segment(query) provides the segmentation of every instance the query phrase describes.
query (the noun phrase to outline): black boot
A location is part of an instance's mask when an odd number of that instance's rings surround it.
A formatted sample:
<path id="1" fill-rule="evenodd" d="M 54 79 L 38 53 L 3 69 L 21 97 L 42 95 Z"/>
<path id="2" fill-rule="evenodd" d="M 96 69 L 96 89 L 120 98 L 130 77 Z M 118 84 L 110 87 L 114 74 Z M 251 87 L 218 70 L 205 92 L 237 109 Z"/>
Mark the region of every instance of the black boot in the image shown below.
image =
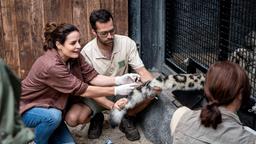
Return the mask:
<path id="1" fill-rule="evenodd" d="M 97 113 L 90 121 L 90 125 L 88 131 L 88 138 L 90 139 L 94 139 L 99 138 L 102 132 L 103 124 L 104 120 L 104 116 L 103 113 L 99 112 L 101 113 Z"/>
<path id="2" fill-rule="evenodd" d="M 124 133 L 125 133 L 126 138 L 131 141 L 139 140 L 140 139 L 140 135 L 138 129 L 136 128 L 135 121 L 135 117 L 125 116 L 124 117 L 121 122 L 119 126 L 119 129 Z"/>

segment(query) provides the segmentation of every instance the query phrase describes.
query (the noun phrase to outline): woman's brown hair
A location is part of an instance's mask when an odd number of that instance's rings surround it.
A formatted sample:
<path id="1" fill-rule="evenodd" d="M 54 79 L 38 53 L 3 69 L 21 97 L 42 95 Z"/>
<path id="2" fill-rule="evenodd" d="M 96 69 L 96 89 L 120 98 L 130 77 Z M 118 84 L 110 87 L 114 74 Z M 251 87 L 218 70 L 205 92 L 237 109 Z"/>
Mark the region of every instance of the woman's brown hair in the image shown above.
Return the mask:
<path id="1" fill-rule="evenodd" d="M 51 22 L 46 24 L 44 30 L 45 30 L 44 35 L 45 39 L 44 44 L 44 51 L 48 50 L 49 49 L 53 49 L 51 48 L 57 49 L 56 44 L 57 40 L 60 44 L 64 44 L 64 43 L 66 39 L 67 35 L 74 31 L 79 31 L 77 27 L 71 24 L 67 24 L 65 23 L 59 24 L 59 25 L 53 22 Z"/>
<path id="2" fill-rule="evenodd" d="M 225 61 L 223 62 L 219 62 L 212 65 L 210 67 L 206 75 L 206 79 L 204 88 L 205 96 L 206 96 L 208 100 L 208 104 L 202 108 L 201 115 L 200 113 L 201 124 L 202 124 L 206 127 L 211 127 L 215 129 L 216 129 L 218 125 L 222 122 L 222 119 L 220 111 L 218 107 L 221 106 L 226 106 L 233 102 L 233 101 L 237 96 L 241 95 L 242 99 L 242 103 L 241 105 L 245 104 L 248 100 L 250 95 L 250 88 L 248 76 L 247 76 L 245 71 L 237 64 L 231 62 Z"/>

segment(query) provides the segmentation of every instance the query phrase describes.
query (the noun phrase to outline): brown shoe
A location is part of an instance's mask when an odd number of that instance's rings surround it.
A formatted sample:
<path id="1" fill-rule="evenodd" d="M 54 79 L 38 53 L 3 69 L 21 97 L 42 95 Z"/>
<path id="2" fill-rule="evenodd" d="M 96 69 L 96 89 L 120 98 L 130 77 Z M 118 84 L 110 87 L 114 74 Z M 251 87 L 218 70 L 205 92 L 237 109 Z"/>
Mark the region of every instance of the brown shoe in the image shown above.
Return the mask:
<path id="1" fill-rule="evenodd" d="M 131 117 L 125 116 L 124 117 L 121 122 L 119 126 L 119 129 L 124 133 L 125 133 L 126 138 L 131 141 L 139 140 L 140 139 L 140 135 L 138 130 L 137 129 L 135 125 L 135 117 Z"/>
<path id="2" fill-rule="evenodd" d="M 104 120 L 104 116 L 103 113 L 99 112 L 101 113 L 97 113 L 90 121 L 90 125 L 88 131 L 88 138 L 91 139 L 95 139 L 99 138 L 102 132 L 103 124 Z"/>

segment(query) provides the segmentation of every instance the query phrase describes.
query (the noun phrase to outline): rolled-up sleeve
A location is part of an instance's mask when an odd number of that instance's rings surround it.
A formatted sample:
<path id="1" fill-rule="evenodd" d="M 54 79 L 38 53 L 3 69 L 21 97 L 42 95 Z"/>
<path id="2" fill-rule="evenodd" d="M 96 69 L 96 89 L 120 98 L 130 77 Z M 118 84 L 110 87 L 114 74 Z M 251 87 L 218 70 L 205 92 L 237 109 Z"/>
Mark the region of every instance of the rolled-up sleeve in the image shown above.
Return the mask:
<path id="1" fill-rule="evenodd" d="M 126 53 L 130 54 L 128 56 L 128 62 L 130 66 L 134 69 L 136 69 L 144 66 L 144 65 L 140 57 L 139 56 L 139 55 L 136 45 L 134 41 L 131 40 L 127 42 L 127 45 L 128 49 L 127 47 L 128 52 Z"/>

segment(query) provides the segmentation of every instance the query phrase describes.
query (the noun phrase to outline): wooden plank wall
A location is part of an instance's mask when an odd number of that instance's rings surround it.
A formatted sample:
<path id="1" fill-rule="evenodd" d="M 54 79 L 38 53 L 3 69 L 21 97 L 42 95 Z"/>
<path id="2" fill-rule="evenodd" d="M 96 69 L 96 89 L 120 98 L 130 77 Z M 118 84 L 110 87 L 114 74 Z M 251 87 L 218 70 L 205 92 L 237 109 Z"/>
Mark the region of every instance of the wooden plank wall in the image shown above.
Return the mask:
<path id="1" fill-rule="evenodd" d="M 63 22 L 76 24 L 80 30 L 82 37 L 81 41 L 82 47 L 87 42 L 93 38 L 90 27 L 89 20 L 89 15 L 94 9 L 103 8 L 107 9 L 112 12 L 115 19 L 116 28 L 118 34 L 128 35 L 128 0 L 0 0 L 0 56 L 14 71 L 20 78 L 24 78 L 27 74 L 34 61 L 43 53 L 43 27 L 48 22 L 52 22 L 63 23 Z"/>

